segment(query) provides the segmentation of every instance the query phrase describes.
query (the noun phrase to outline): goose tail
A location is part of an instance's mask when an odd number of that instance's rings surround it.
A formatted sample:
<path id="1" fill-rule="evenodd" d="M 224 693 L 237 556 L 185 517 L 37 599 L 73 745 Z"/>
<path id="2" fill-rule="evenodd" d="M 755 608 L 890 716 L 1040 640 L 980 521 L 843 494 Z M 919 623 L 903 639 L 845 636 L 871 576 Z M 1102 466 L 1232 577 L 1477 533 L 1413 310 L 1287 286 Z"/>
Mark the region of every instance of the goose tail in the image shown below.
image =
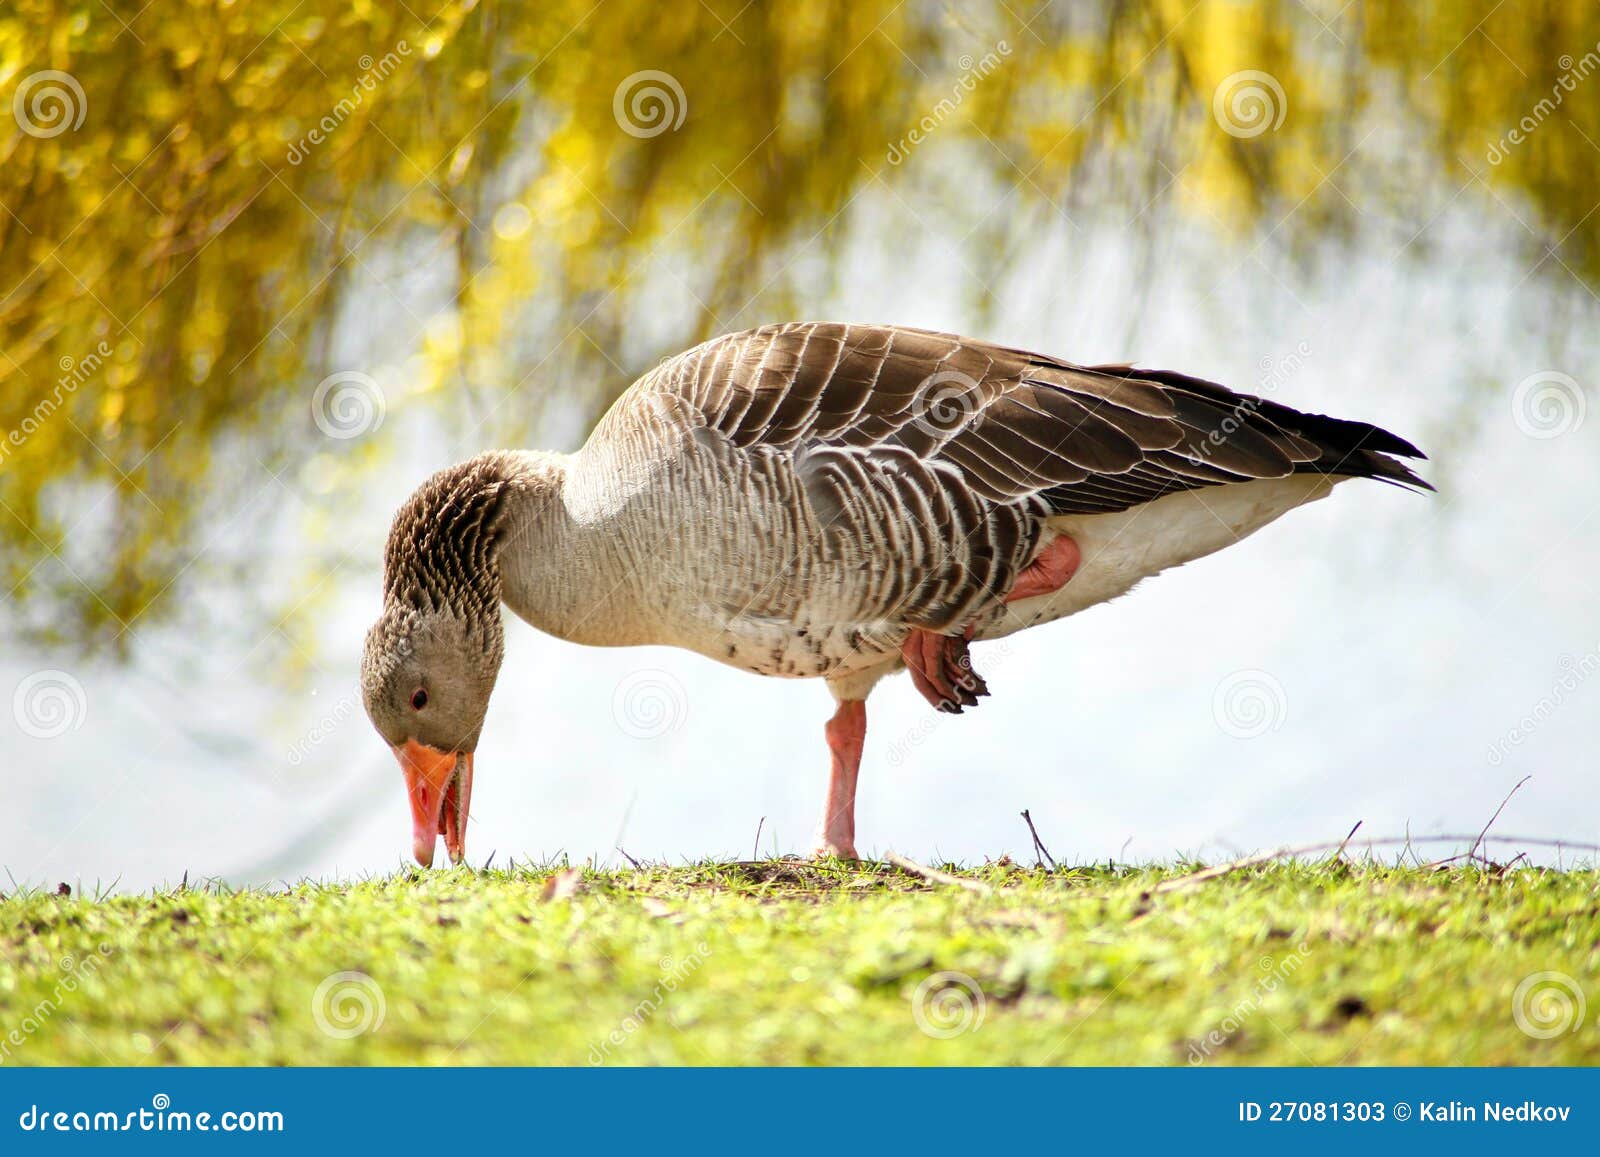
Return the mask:
<path id="1" fill-rule="evenodd" d="M 1322 451 L 1317 458 L 1295 463 L 1295 471 L 1346 477 L 1369 478 L 1412 490 L 1432 491 L 1436 489 L 1399 459 L 1426 460 L 1427 456 L 1410 441 L 1371 423 L 1303 412 L 1269 399 L 1234 393 L 1222 385 L 1176 372 L 1112 367 L 1122 376 L 1158 384 L 1174 392 L 1200 399 L 1221 411 L 1237 414 L 1242 407 L 1254 418 L 1303 438 Z M 1091 367 L 1103 373 L 1108 367 Z"/>

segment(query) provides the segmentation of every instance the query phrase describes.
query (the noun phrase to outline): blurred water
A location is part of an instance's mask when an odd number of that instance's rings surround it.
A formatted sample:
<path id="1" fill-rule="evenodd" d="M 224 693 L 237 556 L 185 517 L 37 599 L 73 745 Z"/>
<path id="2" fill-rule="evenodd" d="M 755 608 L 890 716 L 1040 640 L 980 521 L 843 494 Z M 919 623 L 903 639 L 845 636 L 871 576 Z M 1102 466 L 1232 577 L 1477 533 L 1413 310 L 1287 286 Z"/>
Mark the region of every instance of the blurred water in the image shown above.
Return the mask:
<path id="1" fill-rule="evenodd" d="M 1029 807 L 1054 855 L 1066 861 L 1214 854 L 1339 839 L 1359 819 L 1367 836 L 1478 831 L 1518 779 L 1534 776 L 1506 808 L 1495 830 L 1599 844 L 1600 606 L 1594 598 L 1600 423 L 1555 415 L 1556 437 L 1514 406 L 1518 384 L 1552 370 L 1592 387 L 1596 351 L 1588 290 L 1565 276 L 1530 278 L 1507 221 L 1443 210 L 1411 244 L 1410 228 L 1299 264 L 1266 245 L 1168 221 L 1141 236 L 1117 223 L 1055 222 L 1016 261 L 987 316 L 973 314 L 963 254 L 930 234 L 914 252 L 858 241 L 847 256 L 848 283 L 806 312 L 815 317 L 904 323 L 968 332 L 1087 361 L 1125 360 L 1186 370 L 1306 408 L 1380 422 L 1431 450 L 1438 497 L 1354 482 L 1226 552 L 1156 579 L 1118 602 L 974 652 L 994 696 L 962 718 L 937 717 L 901 676 L 873 696 L 858 815 L 862 850 L 967 860 L 1032 853 L 1019 810 Z M 430 470 L 495 443 L 489 427 L 460 442 L 422 403 L 402 403 L 373 437 L 386 439 L 386 465 L 357 493 L 321 493 L 301 477 L 266 477 L 237 534 L 271 533 L 261 564 L 199 592 L 215 631 L 142 633 L 132 669 L 55 655 L 8 653 L 0 663 L 0 688 L 20 701 L 54 678 L 62 717 L 0 711 L 9 798 L 0 818 L 0 863 L 21 883 L 118 881 L 123 889 L 217 875 L 237 884 L 391 871 L 409 847 L 409 821 L 397 770 L 360 711 L 355 675 L 362 634 L 378 607 L 377 570 L 389 513 Z M 749 855 L 762 817 L 762 853 L 806 851 L 827 767 L 820 726 L 832 707 L 822 684 L 759 679 L 671 649 L 590 650 L 552 640 L 515 621 L 479 755 L 469 858 L 619 857 Z M 305 653 L 286 630 L 244 630 L 231 609 L 303 580 L 307 519 L 331 522 L 356 564 L 282 600 L 315 617 L 318 647 Z M 287 693 L 273 671 L 292 664 L 312 671 L 302 689 Z M 384 340 L 384 316 L 370 313 L 353 343 Z M 911 225 L 891 198 L 869 211 Z M 557 418 L 550 438 L 570 448 L 576 433 Z"/>

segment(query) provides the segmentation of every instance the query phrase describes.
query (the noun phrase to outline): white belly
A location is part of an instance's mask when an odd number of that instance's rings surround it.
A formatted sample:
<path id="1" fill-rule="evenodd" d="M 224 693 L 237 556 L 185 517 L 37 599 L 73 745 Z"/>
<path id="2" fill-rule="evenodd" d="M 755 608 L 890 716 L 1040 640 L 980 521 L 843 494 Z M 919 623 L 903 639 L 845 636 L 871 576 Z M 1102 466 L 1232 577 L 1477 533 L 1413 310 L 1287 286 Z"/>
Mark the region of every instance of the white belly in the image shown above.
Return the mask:
<path id="1" fill-rule="evenodd" d="M 1143 579 L 1234 544 L 1291 509 L 1326 496 L 1340 479 L 1315 474 L 1298 474 L 1284 478 L 1232 484 L 1170 495 L 1130 510 L 1108 514 L 1060 516 L 1049 521 L 1050 528 L 1073 537 L 1082 552 L 1082 563 L 1071 581 L 1055 593 L 1011 604 L 1000 619 L 978 633 L 980 638 L 991 639 L 1072 614 L 1125 593 Z"/>
<path id="2" fill-rule="evenodd" d="M 1288 478 L 1233 484 L 1167 496 L 1131 510 L 1111 514 L 1059 516 L 1048 521 L 1050 529 L 1072 536 L 1082 551 L 1082 563 L 1071 581 L 1053 594 L 1008 605 L 997 620 L 977 630 L 976 639 L 993 639 L 1074 613 L 1126 593 L 1142 579 L 1229 546 L 1292 509 L 1326 495 L 1338 480 L 1316 475 L 1293 475 Z M 743 670 L 784 677 L 827 677 L 839 696 L 861 698 L 882 675 L 899 666 L 900 623 L 853 623 L 847 603 L 837 606 L 811 601 L 796 618 L 761 615 L 741 607 L 715 604 L 697 591 L 669 619 L 673 624 L 642 640 L 680 646 Z"/>

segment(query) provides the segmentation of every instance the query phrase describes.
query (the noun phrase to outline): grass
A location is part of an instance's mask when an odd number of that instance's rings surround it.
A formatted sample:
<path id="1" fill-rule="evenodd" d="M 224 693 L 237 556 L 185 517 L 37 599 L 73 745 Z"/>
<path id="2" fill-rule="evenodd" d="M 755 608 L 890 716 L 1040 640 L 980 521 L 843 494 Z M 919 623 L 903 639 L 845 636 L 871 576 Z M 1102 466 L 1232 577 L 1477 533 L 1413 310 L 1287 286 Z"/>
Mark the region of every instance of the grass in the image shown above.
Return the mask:
<path id="1" fill-rule="evenodd" d="M 1028 869 L 1005 862 L 961 874 L 987 890 L 941 885 L 887 866 L 760 861 L 584 874 L 574 896 L 552 868 L 416 872 L 344 885 L 304 884 L 285 892 L 192 890 L 94 900 L 33 893 L 0 901 L 0 1064 L 1193 1064 L 1600 1064 L 1600 871 L 1399 868 L 1337 861 L 1268 864 L 1209 879 L 1185 881 L 1183 868 Z M 1564 1017 L 1563 984 L 1585 990 L 1589 1013 L 1578 1028 L 1542 1039 L 1520 1029 L 1512 1007 L 1520 984 L 1536 973 L 1560 973 L 1523 989 L 1531 1027 Z"/>

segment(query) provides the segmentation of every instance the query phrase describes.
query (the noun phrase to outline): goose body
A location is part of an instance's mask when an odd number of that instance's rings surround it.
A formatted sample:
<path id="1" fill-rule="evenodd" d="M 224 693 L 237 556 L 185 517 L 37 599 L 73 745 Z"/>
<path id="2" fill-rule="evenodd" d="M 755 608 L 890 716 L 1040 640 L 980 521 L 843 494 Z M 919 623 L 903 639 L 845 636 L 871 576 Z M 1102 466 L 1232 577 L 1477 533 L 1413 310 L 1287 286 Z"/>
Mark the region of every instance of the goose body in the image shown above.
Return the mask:
<path id="1" fill-rule="evenodd" d="M 625 391 L 577 453 L 493 452 L 436 474 L 401 508 L 391 532 L 385 571 L 385 611 L 369 640 L 364 672 L 369 712 L 405 766 L 414 811 L 429 773 L 442 782 L 415 813 L 419 859 L 455 798 L 458 839 L 465 826 L 471 757 L 501 651 L 497 603 L 550 634 L 590 645 L 674 644 L 759 675 L 826 679 L 840 707 L 827 731 L 834 765 L 818 850 L 854 856 L 853 796 L 868 693 L 881 677 L 908 664 L 918 688 L 937 706 L 958 712 L 987 692 L 967 657 L 967 639 L 993 639 L 1117 597 L 1145 578 L 1233 543 L 1352 476 L 1427 487 L 1395 457 L 1421 457 L 1411 444 L 1371 425 L 1307 414 L 1179 374 L 1073 363 L 946 334 L 894 327 L 799 323 L 719 337 L 664 362 Z M 417 634 L 427 629 L 491 660 L 486 673 L 460 660 L 420 661 Z M 451 710 L 415 709 L 440 684 Z"/>

